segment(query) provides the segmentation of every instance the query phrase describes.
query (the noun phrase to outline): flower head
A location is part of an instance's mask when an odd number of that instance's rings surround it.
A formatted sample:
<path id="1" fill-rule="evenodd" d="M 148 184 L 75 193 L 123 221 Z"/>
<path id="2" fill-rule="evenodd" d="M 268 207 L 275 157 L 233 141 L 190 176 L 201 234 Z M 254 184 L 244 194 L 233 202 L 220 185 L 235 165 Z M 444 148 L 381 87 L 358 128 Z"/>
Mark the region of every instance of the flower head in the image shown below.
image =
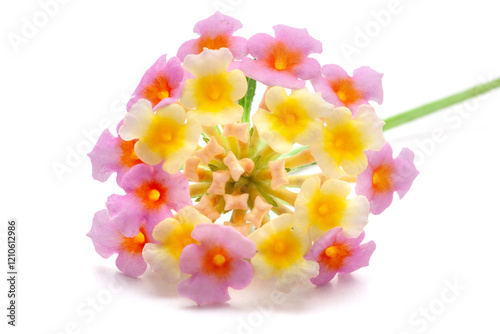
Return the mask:
<path id="1" fill-rule="evenodd" d="M 351 191 L 350 185 L 346 182 L 340 180 L 330 179 L 324 182 L 320 188 L 321 180 L 317 177 L 311 177 L 304 182 L 299 193 L 295 204 L 296 226 L 305 231 L 309 230 L 313 241 L 317 240 L 319 237 L 331 229 L 337 227 L 341 227 L 348 236 L 356 237 L 361 233 L 368 222 L 369 208 L 369 204 L 367 200 L 364 196 L 360 196 L 350 199 L 347 198 Z"/>
<path id="2" fill-rule="evenodd" d="M 194 26 L 194 32 L 201 36 L 199 38 L 190 40 L 182 44 L 178 51 L 177 56 L 183 61 L 188 54 L 199 54 L 206 48 L 213 50 L 217 50 L 223 48 L 228 48 L 233 55 L 234 59 L 240 59 L 246 56 L 248 53 L 246 46 L 247 42 L 245 38 L 237 36 L 233 36 L 233 33 L 241 28 L 242 26 L 241 22 L 229 16 L 223 14 L 218 11 L 216 13 L 206 19 L 199 22 Z"/>
<path id="3" fill-rule="evenodd" d="M 394 159 L 392 157 L 392 148 L 387 142 L 379 152 L 367 151 L 366 153 L 368 160 L 368 166 L 364 172 L 357 176 L 356 189 L 357 194 L 366 196 L 370 203 L 370 212 L 374 214 L 380 214 L 392 203 L 393 193 L 396 191 L 401 199 L 408 191 L 419 172 L 416 169 L 414 163 L 414 152 L 404 147 L 398 157 Z"/>
<path id="4" fill-rule="evenodd" d="M 149 236 L 151 232 L 145 225 L 142 225 L 137 233 L 131 237 L 124 236 L 118 227 L 111 222 L 109 214 L 107 210 L 101 210 L 94 215 L 92 227 L 87 236 L 92 239 L 96 252 L 104 258 L 108 258 L 113 254 L 117 253 L 116 265 L 119 270 L 125 274 L 132 277 L 137 277 L 143 274 L 147 267 L 147 265 L 143 258 L 142 253 L 144 246 L 149 243 L 151 239 Z"/>
<path id="5" fill-rule="evenodd" d="M 201 125 L 193 118 L 186 120 L 186 114 L 183 108 L 177 104 L 173 104 L 160 108 L 154 114 L 151 103 L 145 99 L 141 99 L 137 103 L 133 105 L 129 113 L 126 114 L 123 124 L 119 131 L 120 136 L 126 140 L 131 140 L 138 139 L 134 147 L 136 153 L 139 158 L 146 163 L 152 165 L 156 165 L 163 161 L 163 169 L 172 174 L 178 171 L 196 149 L 201 132 Z"/>
<path id="6" fill-rule="evenodd" d="M 116 180 L 118 185 L 120 185 L 123 175 L 132 167 L 143 162 L 135 155 L 134 147 L 136 140 L 128 141 L 123 140 L 121 137 L 114 137 L 107 128 L 102 133 L 93 149 L 88 155 L 91 161 L 92 167 L 92 175 L 94 179 L 103 182 L 107 180 L 112 173 L 117 172 Z"/>
<path id="7" fill-rule="evenodd" d="M 172 209 L 177 211 L 185 206 L 192 205 L 189 192 L 188 180 L 179 171 L 175 174 L 170 174 L 164 171 L 160 165 L 152 166 L 141 164 L 133 167 L 123 177 L 121 186 L 125 191 L 126 195 L 111 195 L 108 199 L 106 205 L 109 211 L 113 223 L 117 225 L 125 236 L 131 237 L 136 235 L 145 220 L 148 230 L 152 230 L 160 221 L 172 216 Z"/>
<path id="8" fill-rule="evenodd" d="M 146 72 L 142 78 L 138 86 L 133 93 L 127 105 L 127 112 L 139 99 L 145 99 L 151 102 L 154 111 L 169 104 L 176 102 L 180 97 L 187 74 L 181 65 L 180 61 L 177 57 L 173 57 L 167 61 L 166 59 L 167 55 L 162 55 Z"/>
<path id="9" fill-rule="evenodd" d="M 211 220 L 200 214 L 193 206 L 186 206 L 180 210 L 173 218 L 168 218 L 159 223 L 153 230 L 153 238 L 159 242 L 155 244 L 151 243 L 145 246 L 143 252 L 144 258 L 151 267 L 153 271 L 157 272 L 166 281 L 172 283 L 177 283 L 183 278 L 188 278 L 179 270 L 179 258 L 184 248 L 188 245 L 194 243 L 198 242 L 191 237 L 191 234 L 196 225 L 203 223 L 211 223 Z"/>
<path id="10" fill-rule="evenodd" d="M 207 126 L 222 125 L 239 121 L 243 113 L 243 107 L 237 103 L 246 93 L 247 87 L 247 82 L 244 74 L 239 70 L 234 70 L 228 71 L 228 67 L 231 63 L 233 57 L 227 48 L 223 48 L 219 50 L 212 50 L 206 49 L 198 55 L 191 55 L 187 56 L 184 62 L 184 67 L 196 78 L 187 80 L 185 86 L 181 99 L 181 104 L 187 108 L 191 109 L 188 114 L 191 119 L 195 118 L 202 124 Z"/>
<path id="11" fill-rule="evenodd" d="M 293 228 L 294 226 L 294 218 L 292 214 L 283 214 L 264 225 L 250 234 L 249 238 L 255 242 L 257 249 L 257 254 L 250 260 L 253 266 L 257 276 L 263 279 L 269 279 L 276 275 L 276 287 L 279 291 L 286 292 L 290 292 L 298 283 L 307 281 L 318 274 L 318 266 L 316 262 L 304 260 L 304 255 L 308 252 L 311 245 L 311 240 L 308 234 Z"/>
<path id="12" fill-rule="evenodd" d="M 275 86 L 271 88 L 266 92 L 265 101 L 268 110 L 260 108 L 254 115 L 252 120 L 260 135 L 273 150 L 280 153 L 286 153 L 292 149 L 294 143 L 299 143 L 305 145 L 310 145 L 321 130 L 322 122 L 317 118 L 325 116 L 331 110 L 330 105 L 323 100 L 319 94 L 310 93 L 307 89 L 295 90 L 288 96 L 284 88 Z"/>
<path id="13" fill-rule="evenodd" d="M 256 60 L 248 58 L 242 58 L 241 68 L 246 75 L 269 86 L 281 86 L 287 88 L 299 89 L 305 86 L 304 80 L 312 79 L 320 73 L 320 65 L 318 61 L 307 56 L 313 53 L 322 53 L 322 43 L 311 37 L 308 33 L 306 29 L 299 29 L 283 25 L 278 25 L 273 27 L 275 34 L 275 38 L 263 33 L 257 34 L 252 37 L 248 40 L 248 49 L 250 53 Z"/>
<path id="14" fill-rule="evenodd" d="M 237 289 L 243 289 L 251 282 L 253 275 L 253 268 L 246 259 L 254 257 L 255 251 L 255 244 L 249 239 L 243 236 L 232 227 L 213 224 L 199 224 L 193 229 L 192 236 L 200 244 L 191 244 L 185 247 L 180 257 L 179 264 L 181 271 L 192 276 L 178 284 L 179 295 L 193 300 L 199 305 L 225 302 L 230 299 L 228 292 L 228 286 Z"/>
<path id="15" fill-rule="evenodd" d="M 355 238 L 348 238 L 344 236 L 342 229 L 337 227 L 329 231 L 314 243 L 310 250 L 304 257 L 308 260 L 319 262 L 319 275 L 311 279 L 311 282 L 316 285 L 322 285 L 331 281 L 337 273 L 350 273 L 362 267 L 368 266 L 370 258 L 376 247 L 373 241 L 360 245 L 364 237 L 364 232 Z"/>
<path id="16" fill-rule="evenodd" d="M 379 150 L 385 143 L 385 139 L 382 130 L 384 123 L 375 113 L 372 107 L 368 105 L 362 105 L 352 119 L 350 110 L 344 107 L 339 107 L 334 109 L 326 118 L 326 127 L 324 127 L 319 139 L 315 141 L 311 145 L 312 153 L 322 171 L 329 177 L 334 178 L 338 178 L 342 176 L 344 172 L 350 175 L 359 175 L 367 166 L 367 160 L 364 150 Z"/>
<path id="17" fill-rule="evenodd" d="M 322 74 L 311 80 L 311 82 L 316 92 L 321 92 L 324 99 L 328 102 L 333 104 L 337 107 L 344 106 L 348 108 L 355 114 L 359 106 L 363 104 L 368 104 L 368 101 L 374 101 L 380 104 L 383 102 L 382 77 L 383 75 L 366 66 L 361 67 L 355 70 L 352 77 L 347 74 L 339 65 L 326 65 L 322 67 Z"/>

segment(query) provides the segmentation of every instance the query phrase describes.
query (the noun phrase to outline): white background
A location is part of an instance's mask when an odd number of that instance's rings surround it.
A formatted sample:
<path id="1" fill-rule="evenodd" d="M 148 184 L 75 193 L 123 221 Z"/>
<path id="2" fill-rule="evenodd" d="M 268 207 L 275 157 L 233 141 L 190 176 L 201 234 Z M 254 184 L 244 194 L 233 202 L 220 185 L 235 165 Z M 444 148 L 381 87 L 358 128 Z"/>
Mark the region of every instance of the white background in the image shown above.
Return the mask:
<path id="1" fill-rule="evenodd" d="M 103 209 L 107 197 L 115 190 L 114 177 L 104 184 L 92 180 L 90 162 L 83 152 L 89 149 L 87 134 L 94 139 L 106 125 L 114 128 L 123 114 L 126 101 L 146 69 L 164 52 L 173 57 L 182 41 L 197 37 L 191 32 L 194 24 L 212 14 L 217 1 L 120 1 L 74 0 L 62 5 L 45 23 L 40 5 L 37 1 L 1 1 L 0 10 L 1 174 L 1 253 L 6 254 L 5 235 L 7 218 L 19 219 L 19 294 L 18 327 L 8 333 L 107 333 L 111 332 L 234 333 L 453 333 L 499 333 L 499 220 L 498 216 L 500 91 L 388 132 L 386 136 L 397 154 L 404 145 L 415 150 L 420 174 L 404 200 L 397 200 L 382 215 L 370 218 L 366 239 L 378 243 L 370 266 L 319 289 L 308 285 L 273 303 L 271 282 L 254 281 L 245 291 L 230 291 L 234 299 L 222 306 L 199 308 L 190 300 L 177 297 L 175 285 L 164 285 L 148 272 L 142 279 L 127 279 L 114 268 L 114 259 L 100 259 L 87 236 L 94 212 Z M 228 6 L 226 12 L 242 21 L 244 28 L 237 33 L 248 38 L 258 32 L 272 33 L 273 24 L 307 27 L 311 35 L 323 42 L 323 53 L 317 56 L 321 63 L 338 63 L 349 72 L 365 64 L 384 73 L 385 102 L 375 110 L 383 118 L 500 76 L 500 60 L 498 6 L 491 0 L 461 1 L 401 0 L 397 11 L 381 28 L 372 15 L 388 8 L 391 0 L 341 1 L 318 1 L 220 0 Z M 7 36 L 22 35 L 23 25 L 34 20 L 45 25 L 15 49 Z M 341 50 L 342 43 L 355 44 L 356 35 L 368 28 L 371 36 L 349 60 Z M 6 327 L 6 280 L 0 279 L 1 331 Z M 59 178 L 53 168 L 58 164 L 69 167 Z M 461 286 L 455 293 L 448 288 L 449 284 Z M 98 311 L 93 311 L 90 304 L 96 298 Z M 0 256 L 4 273 L 6 255 Z M 422 314 L 430 309 L 427 320 Z"/>

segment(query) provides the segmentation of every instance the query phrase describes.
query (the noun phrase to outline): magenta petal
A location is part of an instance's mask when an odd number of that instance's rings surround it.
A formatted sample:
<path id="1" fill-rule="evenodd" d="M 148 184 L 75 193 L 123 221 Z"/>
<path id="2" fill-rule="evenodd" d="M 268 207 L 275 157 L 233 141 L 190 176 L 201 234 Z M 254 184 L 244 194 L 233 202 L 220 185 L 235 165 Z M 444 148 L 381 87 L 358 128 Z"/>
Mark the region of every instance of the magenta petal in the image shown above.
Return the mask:
<path id="1" fill-rule="evenodd" d="M 239 259 L 234 259 L 232 265 L 232 269 L 231 276 L 228 277 L 226 283 L 232 288 L 239 290 L 244 288 L 248 286 L 251 282 L 253 277 L 254 271 L 252 265 L 248 261 Z"/>
<path id="2" fill-rule="evenodd" d="M 364 232 L 355 238 L 348 238 L 344 236 L 341 228 L 334 228 L 323 235 L 313 244 L 309 252 L 303 257 L 307 260 L 318 261 L 320 267 L 318 276 L 311 279 L 311 282 L 316 285 L 322 285 L 327 283 L 334 278 L 337 273 L 349 273 L 367 265 L 372 254 L 375 248 L 375 243 L 372 241 L 360 246 L 360 244 L 364 237 Z M 327 266 L 321 259 L 322 254 L 330 246 L 340 244 L 344 245 L 350 250 L 350 254 L 344 258 L 340 268 L 333 269 Z"/>
<path id="3" fill-rule="evenodd" d="M 393 152 L 392 148 L 388 142 L 386 142 L 382 148 L 378 151 L 366 151 L 365 153 L 367 157 L 368 161 L 368 162 L 374 169 L 379 167 L 383 165 L 392 165 L 393 160 L 392 156 Z"/>
<path id="4" fill-rule="evenodd" d="M 312 79 L 317 76 L 320 72 L 321 70 L 321 66 L 319 62 L 315 59 L 311 58 L 305 58 L 302 63 L 297 65 L 293 70 L 293 71 L 300 79 L 304 80 L 308 80 Z"/>
<path id="5" fill-rule="evenodd" d="M 337 272 L 338 271 L 331 271 L 327 270 L 327 268 L 323 266 L 320 266 L 319 270 L 319 274 L 315 277 L 310 279 L 311 283 L 318 286 L 324 285 L 328 283 L 336 276 Z"/>
<path id="6" fill-rule="evenodd" d="M 175 102 L 180 98 L 186 77 L 186 72 L 181 65 L 180 59 L 176 57 L 173 57 L 167 61 L 166 54 L 158 58 L 154 64 L 149 68 L 143 76 L 139 84 L 133 93 L 131 98 L 127 104 L 127 111 L 140 99 L 147 98 L 142 94 L 146 87 L 155 84 L 155 80 L 159 77 L 163 78 L 167 81 L 170 88 L 169 97 L 162 100 L 154 106 L 153 110 L 154 110 Z"/>
<path id="7" fill-rule="evenodd" d="M 147 268 L 147 264 L 143 258 L 142 253 L 134 253 L 120 252 L 116 260 L 116 265 L 118 269 L 126 275 L 132 277 L 137 277 L 141 275 L 145 272 Z"/>
<path id="8" fill-rule="evenodd" d="M 373 177 L 373 167 L 369 164 L 365 170 L 360 174 L 356 177 L 356 181 L 355 190 L 356 194 L 364 196 L 369 200 L 367 201 L 371 202 L 374 195 L 373 185 L 372 181 Z"/>
<path id="9" fill-rule="evenodd" d="M 267 51 L 275 45 L 276 41 L 273 37 L 267 34 L 263 33 L 259 33 L 254 35 L 248 40 L 247 45 L 248 51 L 254 58 L 261 59 L 265 58 L 267 55 Z"/>
<path id="10" fill-rule="evenodd" d="M 296 28 L 284 25 L 277 25 L 273 27 L 275 32 L 276 40 L 281 41 L 288 45 L 293 46 L 293 48 L 301 51 L 304 55 L 308 55 L 312 53 L 322 53 L 322 43 L 318 40 L 311 37 L 305 28 L 303 29 Z"/>
<path id="11" fill-rule="evenodd" d="M 111 220 L 119 229 L 124 236 L 128 237 L 134 237 L 139 233 L 141 225 L 144 221 L 144 213 L 142 209 L 142 206 L 132 194 L 118 195 L 112 194 L 114 195 L 109 196 L 106 203 L 106 207 L 108 208 Z"/>
<path id="12" fill-rule="evenodd" d="M 344 106 L 344 105 L 338 97 L 331 87 L 331 85 L 323 76 L 319 75 L 317 75 L 317 76 L 311 79 L 311 83 L 315 91 L 316 92 L 320 92 L 322 95 L 322 97 L 325 101 L 330 103 L 337 107 Z"/>
<path id="13" fill-rule="evenodd" d="M 198 39 L 193 39 L 185 42 L 180 46 L 177 53 L 177 57 L 182 61 L 184 61 L 185 57 L 190 54 L 198 54 Z"/>
<path id="14" fill-rule="evenodd" d="M 254 256 L 256 251 L 256 247 L 253 241 L 248 238 L 244 237 L 240 233 L 230 226 L 217 225 L 213 224 L 198 224 L 192 232 L 192 237 L 197 240 L 202 244 L 212 245 L 219 244 L 224 245 L 224 248 L 235 258 L 250 258 Z"/>
<path id="15" fill-rule="evenodd" d="M 392 190 L 384 193 L 374 193 L 371 199 L 369 199 L 370 203 L 370 213 L 377 215 L 381 214 L 384 210 L 390 206 L 393 200 L 393 194 Z"/>
<path id="16" fill-rule="evenodd" d="M 179 296 L 192 299 L 199 305 L 204 305 L 208 304 L 221 303 L 228 301 L 230 298 L 227 285 L 211 278 L 212 277 L 199 274 L 195 274 L 188 279 L 178 283 L 178 290 Z"/>
<path id="17" fill-rule="evenodd" d="M 193 31 L 198 34 L 202 36 L 206 36 L 215 37 L 220 34 L 227 35 L 232 35 L 236 31 L 243 27 L 240 21 L 232 17 L 223 14 L 218 11 L 206 19 L 202 20 L 195 24 Z"/>
<path id="18" fill-rule="evenodd" d="M 179 261 L 179 267 L 182 272 L 189 274 L 195 274 L 201 270 L 201 260 L 205 251 L 200 245 L 196 244 L 190 244 L 185 246 L 180 256 Z"/>
<path id="19" fill-rule="evenodd" d="M 234 59 L 241 59 L 246 56 L 247 56 L 248 52 L 247 45 L 247 40 L 244 38 L 239 36 L 236 36 L 232 37 L 231 42 L 229 48 L 232 54 Z"/>
<path id="20" fill-rule="evenodd" d="M 250 284 L 253 276 L 253 266 L 242 257 L 253 257 L 256 251 L 255 243 L 231 227 L 209 223 L 207 224 L 198 224 L 193 230 L 191 236 L 201 244 L 190 244 L 184 248 L 179 259 L 179 267 L 182 272 L 193 275 L 187 280 L 178 284 L 179 295 L 195 300 L 199 305 L 224 302 L 230 299 L 227 289 L 231 287 L 238 289 L 242 289 Z M 214 267 L 207 266 L 206 256 L 214 256 L 214 250 L 218 254 L 224 254 L 225 262 Z"/>
<path id="21" fill-rule="evenodd" d="M 374 241 L 370 241 L 366 243 L 357 247 L 355 251 L 350 257 L 346 258 L 342 271 L 344 273 L 350 273 L 361 268 L 369 265 L 369 261 L 375 249 L 376 249 L 376 245 Z"/>
<path id="22" fill-rule="evenodd" d="M 353 72 L 353 79 L 355 87 L 362 93 L 365 100 L 371 100 L 376 102 L 381 105 L 383 101 L 383 95 L 382 80 L 383 74 L 376 71 L 367 66 L 364 66 L 357 69 Z"/>
<path id="23" fill-rule="evenodd" d="M 118 171 L 121 167 L 118 162 L 121 155 L 121 150 L 119 146 L 120 140 L 112 135 L 108 129 L 105 129 L 102 133 L 92 151 L 88 155 L 91 161 L 92 167 L 92 175 L 94 179 L 103 182 L 107 180 L 111 174 Z"/>
<path id="24" fill-rule="evenodd" d="M 189 183 L 186 177 L 179 172 L 175 174 L 169 174 L 162 169 L 161 164 L 154 166 L 143 164 L 139 164 L 134 166 L 123 176 L 121 185 L 127 195 L 113 195 L 108 198 L 107 205 L 112 220 L 127 237 L 132 237 L 138 234 L 141 223 L 146 222 L 146 226 L 148 230 L 152 230 L 160 221 L 173 216 L 171 210 L 173 209 L 177 211 L 188 205 L 192 205 L 189 190 Z M 146 205 L 136 192 L 141 186 L 150 184 L 156 184 L 160 187 L 165 189 L 163 195 L 167 202 L 162 202 L 154 208 L 148 207 Z"/>
<path id="25" fill-rule="evenodd" d="M 88 232 L 87 236 L 91 238 L 97 253 L 104 258 L 108 258 L 113 254 L 118 252 L 119 250 L 122 238 L 122 235 L 120 231 L 116 226 L 111 223 L 108 211 L 106 210 L 102 210 L 97 212 L 94 216 L 91 230 Z"/>
<path id="26" fill-rule="evenodd" d="M 261 61 L 255 61 L 251 59 L 247 58 L 242 59 L 241 69 L 245 75 L 253 79 L 263 83 L 268 86 L 280 86 L 293 89 L 300 89 L 305 86 L 305 82 L 299 79 L 293 74 L 287 71 L 281 72 L 270 68 L 265 62 Z"/>
<path id="27" fill-rule="evenodd" d="M 394 164 L 396 172 L 396 182 L 395 189 L 401 199 L 409 190 L 413 182 L 419 173 L 416 168 L 414 162 L 414 154 L 411 150 L 407 148 L 403 148 L 398 157 L 394 160 Z"/>
<path id="28" fill-rule="evenodd" d="M 321 71 L 322 71 L 323 76 L 329 81 L 336 81 L 344 79 L 351 78 L 350 77 L 344 69 L 338 65 L 334 64 L 328 64 L 323 66 Z"/>

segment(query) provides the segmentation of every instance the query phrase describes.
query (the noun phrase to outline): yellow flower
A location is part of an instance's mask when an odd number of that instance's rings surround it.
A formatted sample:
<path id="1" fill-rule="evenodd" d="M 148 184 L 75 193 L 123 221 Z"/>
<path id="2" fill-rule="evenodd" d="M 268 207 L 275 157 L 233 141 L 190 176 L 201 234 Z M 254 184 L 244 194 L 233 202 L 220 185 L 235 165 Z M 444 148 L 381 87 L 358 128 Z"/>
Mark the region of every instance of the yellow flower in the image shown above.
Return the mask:
<path id="1" fill-rule="evenodd" d="M 154 114 L 151 103 L 143 98 L 136 103 L 126 115 L 122 126 L 119 131 L 120 136 L 125 140 L 131 140 L 138 139 L 134 147 L 137 156 L 144 162 L 151 165 L 155 165 L 164 160 L 163 165 L 164 170 L 172 174 L 178 171 L 196 149 L 202 129 L 199 123 L 194 119 L 188 119 L 186 123 L 186 114 L 183 108 L 177 104 L 171 104 L 165 107 L 160 108 Z"/>
<path id="2" fill-rule="evenodd" d="M 313 261 L 308 261 L 304 259 L 304 255 L 308 252 L 311 245 L 311 241 L 309 235 L 293 229 L 294 224 L 294 219 L 292 214 L 283 214 L 253 232 L 249 237 L 256 244 L 257 250 L 257 254 L 250 260 L 253 266 L 256 274 L 263 279 L 269 279 L 276 275 L 276 287 L 279 291 L 286 292 L 290 292 L 299 282 L 304 282 L 317 275 L 319 271 L 319 267 L 317 263 Z"/>
<path id="3" fill-rule="evenodd" d="M 191 236 L 192 231 L 197 224 L 204 223 L 211 223 L 211 220 L 201 214 L 193 206 L 187 206 L 182 209 L 172 218 L 168 218 L 158 224 L 153 231 L 153 236 L 159 243 L 149 243 L 144 246 L 143 253 L 144 258 L 154 271 L 158 273 L 166 282 L 175 283 L 188 276 L 179 271 L 179 258 L 184 247 L 193 243 L 198 243 Z"/>
<path id="4" fill-rule="evenodd" d="M 269 89 L 265 96 L 265 103 L 268 109 L 259 109 L 254 115 L 252 120 L 260 135 L 273 150 L 279 153 L 287 153 L 292 149 L 295 142 L 304 145 L 309 145 L 314 141 L 321 129 L 322 122 L 317 117 L 324 117 L 333 107 L 324 101 L 319 93 L 311 93 L 307 89 L 295 90 L 288 96 L 284 88 L 275 86 Z"/>
<path id="5" fill-rule="evenodd" d="M 376 115 L 372 107 L 368 105 L 361 105 L 353 119 L 349 109 L 342 107 L 335 108 L 332 112 L 326 119 L 326 125 L 321 132 L 318 140 L 314 141 L 311 145 L 312 154 L 323 172 L 330 178 L 338 178 L 342 176 L 344 172 L 350 175 L 358 175 L 367 168 L 367 159 L 364 151 L 367 150 L 379 151 L 385 143 L 382 128 L 385 123 Z"/>
<path id="6" fill-rule="evenodd" d="M 218 50 L 206 49 L 198 55 L 189 55 L 185 58 L 183 66 L 196 77 L 186 81 L 180 101 L 186 108 L 193 109 L 188 112 L 188 118 L 196 118 L 199 122 L 205 126 L 223 125 L 240 121 L 243 113 L 243 107 L 238 104 L 238 100 L 242 98 L 246 93 L 247 89 L 247 83 L 246 78 L 241 70 L 236 70 L 228 71 L 228 67 L 234 58 L 228 48 L 222 48 Z"/>
<path id="7" fill-rule="evenodd" d="M 295 204 L 295 211 L 296 227 L 305 234 L 308 228 L 313 242 L 326 232 L 336 227 L 341 227 L 347 237 L 356 237 L 361 233 L 368 222 L 368 218 L 370 206 L 368 200 L 363 196 L 358 196 L 352 199 L 346 199 L 351 191 L 351 186 L 345 181 L 330 179 L 324 182 L 320 189 L 321 180 L 317 177 L 311 177 L 304 182 L 298 195 Z"/>

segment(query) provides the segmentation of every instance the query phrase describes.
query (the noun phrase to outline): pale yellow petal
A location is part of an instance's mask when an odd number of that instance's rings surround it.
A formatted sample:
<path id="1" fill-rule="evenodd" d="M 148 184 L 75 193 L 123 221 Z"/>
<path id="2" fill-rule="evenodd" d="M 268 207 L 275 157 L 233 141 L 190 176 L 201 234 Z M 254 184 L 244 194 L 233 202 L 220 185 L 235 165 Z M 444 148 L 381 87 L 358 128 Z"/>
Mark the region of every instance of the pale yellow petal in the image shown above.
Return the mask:
<path id="1" fill-rule="evenodd" d="M 123 123 L 118 132 L 122 139 L 128 141 L 141 138 L 146 134 L 152 121 L 154 114 L 152 108 L 151 102 L 145 99 L 141 99 L 132 106 L 129 112 L 125 115 Z"/>

